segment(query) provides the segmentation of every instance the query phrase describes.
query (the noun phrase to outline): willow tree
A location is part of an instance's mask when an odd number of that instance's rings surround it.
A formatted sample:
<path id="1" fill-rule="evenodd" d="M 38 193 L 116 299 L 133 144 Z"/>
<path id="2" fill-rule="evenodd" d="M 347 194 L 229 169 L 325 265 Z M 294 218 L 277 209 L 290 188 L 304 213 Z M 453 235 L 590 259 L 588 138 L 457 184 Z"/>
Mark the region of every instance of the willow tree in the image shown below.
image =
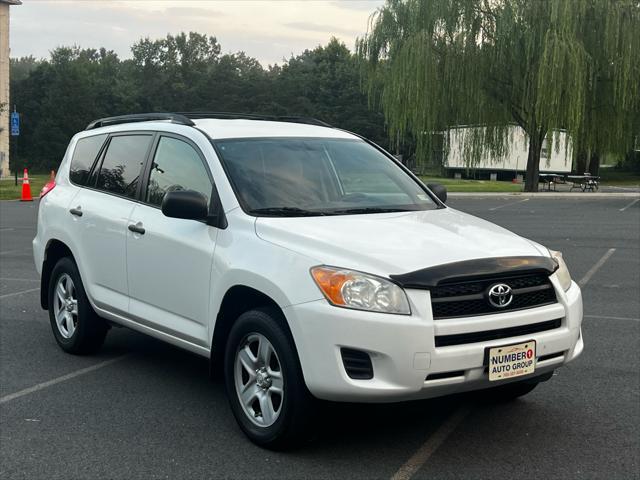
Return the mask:
<path id="1" fill-rule="evenodd" d="M 544 139 L 558 129 L 568 130 L 574 152 L 598 149 L 624 153 L 630 149 L 634 134 L 638 134 L 638 114 L 640 103 L 640 3 L 635 0 L 389 0 L 372 17 L 369 33 L 357 43 L 358 55 L 363 59 L 365 86 L 372 101 L 381 103 L 392 139 L 411 134 L 417 141 L 419 158 L 424 158 L 431 145 L 433 134 L 457 125 L 479 125 L 462 136 L 467 163 L 471 166 L 486 153 L 499 157 L 505 153 L 509 143 L 510 124 L 517 123 L 526 133 L 529 143 L 525 190 L 537 191 L 541 151 Z"/>

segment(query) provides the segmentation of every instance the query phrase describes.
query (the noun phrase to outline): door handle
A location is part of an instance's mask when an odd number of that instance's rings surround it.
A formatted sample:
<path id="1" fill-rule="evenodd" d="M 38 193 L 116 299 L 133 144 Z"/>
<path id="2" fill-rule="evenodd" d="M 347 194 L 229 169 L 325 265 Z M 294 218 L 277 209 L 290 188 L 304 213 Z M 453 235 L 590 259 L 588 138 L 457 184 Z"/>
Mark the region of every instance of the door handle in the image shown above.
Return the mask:
<path id="1" fill-rule="evenodd" d="M 136 224 L 130 224 L 128 225 L 128 229 L 133 232 L 138 234 L 143 235 L 145 234 L 145 230 L 142 226 L 142 225 L 141 221 Z"/>
<path id="2" fill-rule="evenodd" d="M 69 211 L 72 215 L 80 217 L 84 214 L 83 213 L 81 209 L 81 206 L 79 206 L 75 208 L 71 208 Z"/>

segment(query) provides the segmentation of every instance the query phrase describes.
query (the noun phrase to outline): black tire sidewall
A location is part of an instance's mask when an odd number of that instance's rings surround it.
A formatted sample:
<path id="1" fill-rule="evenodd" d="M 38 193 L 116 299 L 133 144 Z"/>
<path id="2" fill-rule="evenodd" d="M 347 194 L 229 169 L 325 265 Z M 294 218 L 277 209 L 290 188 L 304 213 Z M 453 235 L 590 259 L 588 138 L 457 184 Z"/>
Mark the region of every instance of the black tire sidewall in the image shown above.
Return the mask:
<path id="1" fill-rule="evenodd" d="M 273 309 L 255 309 L 242 314 L 235 322 L 228 337 L 225 353 L 224 368 L 226 389 L 232 411 L 241 428 L 252 441 L 264 447 L 276 449 L 291 446 L 292 442 L 299 439 L 308 426 L 308 416 L 310 409 L 311 396 L 306 388 L 296 350 L 289 332 L 284 329 L 280 322 L 285 321 L 283 317 L 278 318 L 278 313 Z M 274 347 L 282 368 L 284 383 L 284 392 L 280 415 L 274 424 L 268 427 L 259 427 L 248 418 L 241 405 L 236 390 L 234 378 L 235 358 L 238 346 L 250 333 L 259 333 L 265 336 Z"/>
<path id="2" fill-rule="evenodd" d="M 68 257 L 64 257 L 57 262 L 52 271 L 49 285 L 48 300 L 50 321 L 55 339 L 62 349 L 70 353 L 83 353 L 90 344 L 96 343 L 100 336 L 104 337 L 106 329 L 102 322 L 96 316 L 89 302 L 77 267 L 74 261 Z M 57 285 L 59 278 L 64 274 L 69 275 L 74 283 L 78 307 L 77 324 L 76 329 L 70 338 L 63 337 L 57 327 L 54 310 L 54 305 Z"/>

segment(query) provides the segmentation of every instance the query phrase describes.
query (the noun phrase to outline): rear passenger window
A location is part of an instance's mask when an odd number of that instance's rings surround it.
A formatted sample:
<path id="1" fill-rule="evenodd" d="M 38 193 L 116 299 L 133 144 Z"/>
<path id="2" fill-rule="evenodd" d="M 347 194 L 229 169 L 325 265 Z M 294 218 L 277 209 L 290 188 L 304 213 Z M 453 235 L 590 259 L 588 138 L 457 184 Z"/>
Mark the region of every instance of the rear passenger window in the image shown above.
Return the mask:
<path id="1" fill-rule="evenodd" d="M 162 137 L 159 142 L 151 169 L 146 197 L 146 202 L 153 205 L 160 206 L 165 194 L 170 191 L 191 190 L 201 193 L 209 200 L 211 196 L 213 186 L 206 169 L 201 158 L 194 148 L 186 142 L 170 137 Z"/>
<path id="2" fill-rule="evenodd" d="M 86 184 L 91 168 L 107 136 L 107 134 L 82 138 L 77 141 L 72 158 L 70 168 L 70 180 L 75 184 L 82 186 Z"/>
<path id="3" fill-rule="evenodd" d="M 112 137 L 106 151 L 97 177 L 96 188 L 111 193 L 131 198 L 135 197 L 136 192 L 142 167 L 152 140 L 152 135 L 125 135 Z"/>

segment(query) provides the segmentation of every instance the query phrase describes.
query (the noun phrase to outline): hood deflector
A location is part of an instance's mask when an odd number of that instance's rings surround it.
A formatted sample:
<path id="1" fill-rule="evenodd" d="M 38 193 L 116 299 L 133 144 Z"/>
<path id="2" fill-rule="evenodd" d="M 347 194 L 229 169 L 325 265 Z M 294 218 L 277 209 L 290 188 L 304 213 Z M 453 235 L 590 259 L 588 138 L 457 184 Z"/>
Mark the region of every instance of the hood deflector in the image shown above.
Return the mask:
<path id="1" fill-rule="evenodd" d="M 550 275 L 559 267 L 552 258 L 539 256 L 523 256 L 521 257 L 504 257 L 477 259 L 439 265 L 403 274 L 390 275 L 390 278 L 405 288 L 426 289 L 447 283 L 476 280 L 491 277 L 510 276 L 525 273 L 543 273 Z"/>

